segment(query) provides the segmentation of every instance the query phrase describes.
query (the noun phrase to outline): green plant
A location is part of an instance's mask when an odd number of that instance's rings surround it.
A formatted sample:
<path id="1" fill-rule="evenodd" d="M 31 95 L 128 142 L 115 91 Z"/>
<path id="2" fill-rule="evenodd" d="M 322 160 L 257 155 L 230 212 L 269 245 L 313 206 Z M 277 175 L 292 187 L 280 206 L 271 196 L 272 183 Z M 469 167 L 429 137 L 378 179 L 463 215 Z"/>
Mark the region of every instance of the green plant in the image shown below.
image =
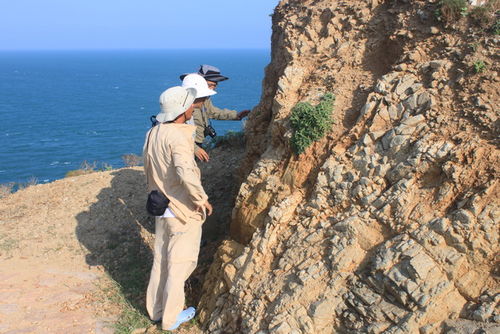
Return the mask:
<path id="1" fill-rule="evenodd" d="M 111 325 L 117 334 L 129 334 L 140 328 L 148 328 L 153 325 L 147 316 L 141 302 L 145 299 L 145 295 L 147 279 L 150 264 L 136 254 L 129 256 L 125 256 L 126 259 L 122 262 L 113 270 L 108 271 L 106 277 L 100 280 L 97 284 L 99 293 L 96 296 L 101 304 L 112 304 L 113 309 L 117 307 L 121 312 L 116 322 Z"/>
<path id="2" fill-rule="evenodd" d="M 115 334 L 130 334 L 135 330 L 141 328 L 148 328 L 151 324 L 150 320 L 143 314 L 129 304 L 124 306 L 125 308 L 119 318 L 118 322 L 114 326 L 115 330 Z"/>
<path id="3" fill-rule="evenodd" d="M 318 105 L 314 106 L 307 102 L 300 102 L 296 104 L 292 110 L 290 120 L 293 131 L 294 129 L 291 140 L 291 146 L 294 152 L 298 155 L 304 152 L 304 150 L 314 142 L 322 138 L 331 127 L 333 123 L 332 114 L 335 98 L 333 94 L 327 93 L 322 97 L 320 102 Z"/>
<path id="4" fill-rule="evenodd" d="M 438 8 L 434 10 L 434 14 L 436 18 L 438 21 L 442 21 L 442 16 L 440 8 Z"/>
<path id="5" fill-rule="evenodd" d="M 493 34 L 498 36 L 499 34 L 500 36 L 500 20 L 496 20 L 495 23 L 493 23 L 492 27 L 490 29 Z"/>
<path id="6" fill-rule="evenodd" d="M 443 20 L 447 22 L 453 22 L 457 21 L 462 17 L 467 15 L 468 6 L 467 0 L 441 0 L 439 3 L 439 9 L 435 12 L 438 20 Z"/>
<path id="7" fill-rule="evenodd" d="M 113 169 L 112 165 L 111 165 L 107 163 L 102 163 L 102 165 L 100 169 L 102 171 L 109 171 L 113 170 Z"/>
<path id="8" fill-rule="evenodd" d="M 107 273 L 108 279 L 106 279 L 100 289 L 105 298 L 120 309 L 120 316 L 114 325 L 115 333 L 123 334 L 130 333 L 139 328 L 147 328 L 153 325 L 147 316 L 144 307 L 145 296 L 151 264 L 135 246 L 125 249 L 119 247 L 124 244 L 120 233 L 110 233 L 107 238 L 107 253 L 109 257 L 103 261 L 107 264 Z"/>
<path id="9" fill-rule="evenodd" d="M 485 71 L 486 70 L 486 66 L 484 62 L 485 61 L 480 60 L 476 60 L 473 65 L 474 71 L 476 73 L 481 73 Z"/>

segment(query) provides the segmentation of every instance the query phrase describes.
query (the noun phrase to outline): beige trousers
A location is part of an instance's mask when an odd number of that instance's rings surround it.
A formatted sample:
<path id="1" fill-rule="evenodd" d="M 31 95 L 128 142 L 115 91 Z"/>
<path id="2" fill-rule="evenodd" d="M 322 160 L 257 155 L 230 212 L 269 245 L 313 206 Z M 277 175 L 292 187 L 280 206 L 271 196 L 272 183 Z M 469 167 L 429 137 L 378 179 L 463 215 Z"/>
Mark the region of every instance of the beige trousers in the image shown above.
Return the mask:
<path id="1" fill-rule="evenodd" d="M 184 284 L 196 267 L 200 247 L 202 228 L 202 222 L 196 221 L 185 224 L 181 223 L 177 218 L 164 218 L 156 217 L 155 228 L 154 260 L 147 290 L 146 303 L 147 310 L 151 319 L 155 321 L 162 320 L 162 328 L 166 329 L 172 326 L 176 321 L 177 315 L 183 310 L 185 301 Z"/>

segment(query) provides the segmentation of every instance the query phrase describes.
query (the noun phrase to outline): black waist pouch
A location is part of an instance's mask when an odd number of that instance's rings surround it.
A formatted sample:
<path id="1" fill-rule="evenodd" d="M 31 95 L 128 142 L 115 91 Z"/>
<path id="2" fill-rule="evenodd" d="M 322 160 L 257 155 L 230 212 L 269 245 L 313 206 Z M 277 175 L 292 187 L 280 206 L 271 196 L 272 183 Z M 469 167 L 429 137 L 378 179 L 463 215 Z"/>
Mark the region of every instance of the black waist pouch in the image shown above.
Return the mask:
<path id="1" fill-rule="evenodd" d="M 162 192 L 156 190 L 152 190 L 148 195 L 146 206 L 148 213 L 154 216 L 162 216 L 165 212 L 167 208 L 170 201 L 169 200 Z"/>

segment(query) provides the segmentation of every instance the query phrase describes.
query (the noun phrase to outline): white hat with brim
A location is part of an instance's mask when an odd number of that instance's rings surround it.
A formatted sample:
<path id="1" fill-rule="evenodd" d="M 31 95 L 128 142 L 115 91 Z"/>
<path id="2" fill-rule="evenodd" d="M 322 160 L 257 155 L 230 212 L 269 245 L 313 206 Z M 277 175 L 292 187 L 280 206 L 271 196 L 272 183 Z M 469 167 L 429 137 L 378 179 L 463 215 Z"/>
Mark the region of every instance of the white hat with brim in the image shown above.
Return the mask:
<path id="1" fill-rule="evenodd" d="M 192 88 L 187 88 L 179 86 L 175 86 L 166 90 L 161 94 L 159 100 L 161 112 L 157 114 L 156 119 L 160 123 L 172 121 L 185 112 L 193 103 L 196 97 L 196 89 Z"/>
<path id="2" fill-rule="evenodd" d="M 182 83 L 182 87 L 189 88 L 195 88 L 197 93 L 196 98 L 206 97 L 211 96 L 216 94 L 216 91 L 213 90 L 208 88 L 208 85 L 205 79 L 201 75 L 194 73 L 192 73 L 185 76 Z"/>

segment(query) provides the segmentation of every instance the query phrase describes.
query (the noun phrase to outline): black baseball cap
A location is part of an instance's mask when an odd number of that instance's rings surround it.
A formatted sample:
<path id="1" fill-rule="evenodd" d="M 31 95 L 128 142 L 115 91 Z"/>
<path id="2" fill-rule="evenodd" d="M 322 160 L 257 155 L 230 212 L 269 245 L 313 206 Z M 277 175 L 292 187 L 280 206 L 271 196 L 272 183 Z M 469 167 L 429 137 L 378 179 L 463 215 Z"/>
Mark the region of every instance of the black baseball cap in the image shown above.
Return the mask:
<path id="1" fill-rule="evenodd" d="M 213 66 L 204 64 L 205 65 L 200 65 L 200 67 L 197 73 L 205 78 L 206 80 L 216 82 L 220 82 L 226 80 L 230 79 L 229 78 L 220 74 L 220 70 L 217 68 Z M 180 75 L 180 79 L 183 80 L 185 76 L 190 73 L 188 73 Z"/>

